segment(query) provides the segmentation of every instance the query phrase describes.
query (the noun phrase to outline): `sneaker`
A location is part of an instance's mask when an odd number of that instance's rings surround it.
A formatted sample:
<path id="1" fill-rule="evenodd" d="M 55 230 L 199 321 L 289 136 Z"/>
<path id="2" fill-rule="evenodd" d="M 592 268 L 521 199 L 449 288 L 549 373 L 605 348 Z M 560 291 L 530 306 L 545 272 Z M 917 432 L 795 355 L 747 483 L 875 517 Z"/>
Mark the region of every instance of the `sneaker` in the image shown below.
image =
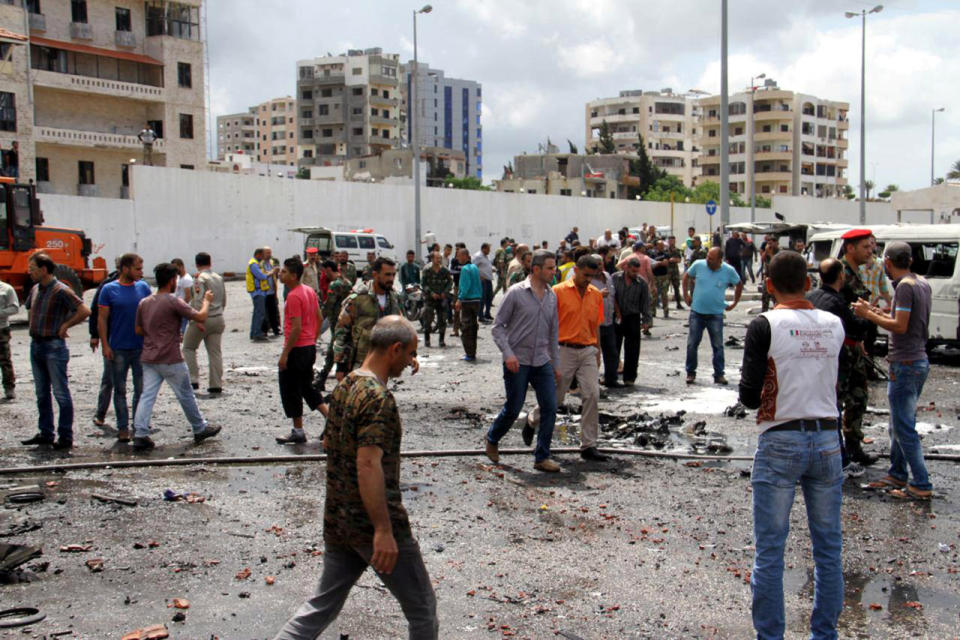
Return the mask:
<path id="1" fill-rule="evenodd" d="M 561 467 L 557 463 L 550 459 L 545 459 L 535 463 L 534 468 L 539 471 L 551 473 L 561 472 Z"/>
<path id="2" fill-rule="evenodd" d="M 93 424 L 99 427 L 102 427 L 106 425 L 105 418 L 106 417 L 101 417 L 95 416 L 93 419 Z"/>
<path id="3" fill-rule="evenodd" d="M 120 430 L 117 434 L 117 440 L 122 443 L 129 443 L 131 439 L 130 430 Z"/>
<path id="4" fill-rule="evenodd" d="M 199 432 L 194 434 L 194 438 L 195 444 L 201 444 L 205 439 L 216 436 L 220 432 L 222 427 L 216 426 L 217 427 L 207 426 L 203 430 Z"/>
<path id="5" fill-rule="evenodd" d="M 146 451 L 154 448 L 155 444 L 153 440 L 148 436 L 141 437 L 134 437 L 133 442 L 133 449 L 137 451 Z"/>
<path id="6" fill-rule="evenodd" d="M 41 434 L 38 434 L 33 437 L 25 440 L 21 440 L 21 444 L 26 446 L 37 445 L 54 445 L 54 439 L 45 437 Z"/>
<path id="7" fill-rule="evenodd" d="M 722 376 L 714 376 L 714 380 L 715 384 L 724 386 L 728 385 L 728 382 L 724 375 L 720 375 Z"/>
<path id="8" fill-rule="evenodd" d="M 265 336 L 258 336 L 251 339 L 254 342 L 260 343 L 269 342 L 269 338 L 268 337 L 264 335 Z"/>
<path id="9" fill-rule="evenodd" d="M 191 388 L 194 390 L 199 390 L 199 383 L 191 383 Z"/>
<path id="10" fill-rule="evenodd" d="M 686 378 L 686 384 L 691 385 L 695 383 L 696 378 L 695 374 L 688 374 Z"/>
<path id="11" fill-rule="evenodd" d="M 497 463 L 499 462 L 499 456 L 498 445 L 487 441 L 485 443 L 485 454 L 492 462 Z"/>
<path id="12" fill-rule="evenodd" d="M 64 439 L 62 438 L 53 445 L 54 450 L 67 451 L 73 449 L 73 441 L 69 439 Z"/>
<path id="13" fill-rule="evenodd" d="M 859 478 L 865 474 L 865 470 L 863 466 L 854 461 L 850 461 L 843 469 L 843 471 L 845 478 Z"/>
<path id="14" fill-rule="evenodd" d="M 5 400 L 10 401 L 16 400 L 16 396 L 14 388 L 10 388 L 5 390 L 4 396 Z"/>
<path id="15" fill-rule="evenodd" d="M 462 361 L 469 362 L 473 362 L 477 361 L 475 356 L 464 355 L 461 359 Z"/>
<path id="16" fill-rule="evenodd" d="M 589 447 L 580 451 L 580 455 L 584 460 L 597 461 L 605 461 L 609 460 L 609 456 L 599 453 L 596 447 Z"/>
<path id="17" fill-rule="evenodd" d="M 649 329 L 644 329 L 642 332 L 644 336 L 648 336 L 648 337 L 652 336 L 652 334 Z"/>
<path id="18" fill-rule="evenodd" d="M 211 387 L 207 389 L 208 394 L 214 395 L 218 395 L 223 393 L 223 389 L 219 387 Z"/>
<path id="19" fill-rule="evenodd" d="M 279 444 L 303 444 L 307 442 L 307 439 L 305 435 L 301 435 L 291 432 L 288 436 L 284 437 L 277 437 L 275 441 Z"/>
<path id="20" fill-rule="evenodd" d="M 522 429 L 522 437 L 523 441 L 526 446 L 531 446 L 532 444 L 535 433 L 534 427 L 528 422 L 525 423 Z"/>

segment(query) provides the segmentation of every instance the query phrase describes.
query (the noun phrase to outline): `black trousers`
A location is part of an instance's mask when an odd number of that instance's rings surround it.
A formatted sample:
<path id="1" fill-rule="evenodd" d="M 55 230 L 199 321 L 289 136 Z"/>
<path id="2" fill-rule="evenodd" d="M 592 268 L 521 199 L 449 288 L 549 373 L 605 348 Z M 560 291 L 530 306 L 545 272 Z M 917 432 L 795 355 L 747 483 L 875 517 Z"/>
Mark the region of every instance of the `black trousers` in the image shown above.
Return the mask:
<path id="1" fill-rule="evenodd" d="M 276 335 L 280 335 L 281 326 L 280 319 L 278 299 L 277 294 L 268 294 L 265 298 L 265 318 L 262 327 L 262 331 L 265 335 L 270 329 Z"/>
<path id="2" fill-rule="evenodd" d="M 605 384 L 617 383 L 619 359 L 619 354 L 616 325 L 612 324 L 608 326 L 599 326 L 599 332 L 600 344 L 603 360 L 603 377 Z"/>
<path id="3" fill-rule="evenodd" d="M 634 382 L 637 376 L 641 337 L 641 329 L 642 323 L 640 314 L 622 316 L 620 323 L 615 325 L 616 329 L 616 342 L 617 354 L 623 347 L 623 378 L 624 382 Z"/>
<path id="4" fill-rule="evenodd" d="M 312 411 L 322 402 L 322 397 L 313 384 L 313 368 L 316 358 L 316 347 L 313 345 L 294 347 L 288 356 L 287 368 L 279 372 L 279 386 L 282 404 L 285 414 L 289 418 L 301 418 L 303 414 L 303 402 L 304 400 Z"/>

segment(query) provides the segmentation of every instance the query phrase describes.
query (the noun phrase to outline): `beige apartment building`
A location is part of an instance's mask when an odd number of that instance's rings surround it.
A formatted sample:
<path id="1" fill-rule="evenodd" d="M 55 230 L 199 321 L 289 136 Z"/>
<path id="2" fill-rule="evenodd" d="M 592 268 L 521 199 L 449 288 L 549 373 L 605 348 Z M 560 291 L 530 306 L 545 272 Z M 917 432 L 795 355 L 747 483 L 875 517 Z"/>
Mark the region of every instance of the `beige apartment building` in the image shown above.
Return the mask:
<path id="1" fill-rule="evenodd" d="M 501 192 L 616 199 L 625 199 L 629 197 L 630 187 L 638 187 L 638 179 L 629 175 L 629 163 L 638 157 L 633 153 L 621 153 L 609 155 L 588 155 L 550 152 L 551 153 L 516 155 L 513 161 L 514 171 L 505 173 L 501 179 L 493 181 L 494 189 Z"/>
<path id="2" fill-rule="evenodd" d="M 693 186 L 698 170 L 699 149 L 696 142 L 699 131 L 700 108 L 696 95 L 677 94 L 667 88 L 660 91 L 647 91 L 637 90 L 621 91 L 618 97 L 595 100 L 586 104 L 585 152 L 596 153 L 599 147 L 599 133 L 603 122 L 606 122 L 612 134 L 617 153 L 635 153 L 641 134 L 649 158 L 655 166 L 681 179 L 686 186 Z"/>
<path id="3" fill-rule="evenodd" d="M 753 92 L 745 91 L 729 96 L 730 189 L 748 200 L 751 192 L 751 163 L 754 168 L 755 193 L 767 197 L 776 194 L 841 197 L 847 181 L 846 172 L 848 164 L 845 154 L 848 147 L 848 103 L 828 100 L 779 88 L 774 81 L 768 80 Z M 702 173 L 695 181 L 719 181 L 721 144 L 720 95 L 701 98 L 702 122 L 697 144 L 702 154 L 699 161 Z"/>
<path id="4" fill-rule="evenodd" d="M 349 158 L 371 155 L 399 146 L 401 121 L 401 89 L 399 77 L 399 57 L 395 54 L 384 54 L 380 48 L 350 50 L 345 54 L 298 61 L 296 109 L 299 125 L 295 143 L 299 145 L 299 166 L 324 166 L 341 165 Z"/>
<path id="5" fill-rule="evenodd" d="M 192 169 L 205 166 L 204 36 L 201 32 L 201 0 L 24 0 L 0 1 L 0 27 L 29 37 L 25 46 L 12 45 L 10 60 L 0 75 L 1 106 L 12 105 L 3 113 L 16 113 L 15 122 L 5 122 L 0 140 L 4 149 L 12 136 L 19 144 L 19 179 L 34 179 L 42 192 L 123 198 L 127 193 L 129 164 L 144 161 L 143 146 L 136 135 L 149 123 L 159 137 L 153 146 L 152 164 Z"/>
<path id="6" fill-rule="evenodd" d="M 248 108 L 247 112 L 217 116 L 217 159 L 223 161 L 228 154 L 242 153 L 251 155 L 254 162 L 269 165 L 297 166 L 297 124 L 296 101 L 290 96 L 276 98 Z"/>
<path id="7" fill-rule="evenodd" d="M 228 154 L 235 154 L 240 153 L 250 155 L 254 160 L 259 161 L 259 138 L 256 125 L 257 121 L 255 107 L 251 107 L 247 112 L 217 116 L 217 159 L 221 161 L 225 160 Z"/>

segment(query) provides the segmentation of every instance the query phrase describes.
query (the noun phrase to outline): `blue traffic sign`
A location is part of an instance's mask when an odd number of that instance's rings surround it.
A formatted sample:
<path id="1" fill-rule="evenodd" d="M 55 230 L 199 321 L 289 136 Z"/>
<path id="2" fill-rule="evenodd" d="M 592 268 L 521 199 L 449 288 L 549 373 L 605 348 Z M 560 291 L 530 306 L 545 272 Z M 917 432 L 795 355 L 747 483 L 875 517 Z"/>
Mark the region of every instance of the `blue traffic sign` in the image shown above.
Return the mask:
<path id="1" fill-rule="evenodd" d="M 713 200 L 709 200 L 705 205 L 706 213 L 709 215 L 714 215 L 717 209 L 717 203 Z"/>

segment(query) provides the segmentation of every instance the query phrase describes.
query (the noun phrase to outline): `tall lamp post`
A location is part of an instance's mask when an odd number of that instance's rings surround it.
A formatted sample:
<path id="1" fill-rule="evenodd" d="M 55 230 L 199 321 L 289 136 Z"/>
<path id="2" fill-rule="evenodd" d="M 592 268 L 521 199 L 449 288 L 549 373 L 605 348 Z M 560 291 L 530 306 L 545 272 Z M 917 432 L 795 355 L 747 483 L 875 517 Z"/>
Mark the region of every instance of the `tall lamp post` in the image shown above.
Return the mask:
<path id="1" fill-rule="evenodd" d="M 417 107 L 418 95 L 419 73 L 417 43 L 417 15 L 421 13 L 428 13 L 432 12 L 432 6 L 428 4 L 419 9 L 413 11 L 413 31 L 414 65 L 411 87 L 411 104 L 410 108 L 411 128 L 411 147 L 413 158 L 414 172 L 415 212 L 415 244 L 414 249 L 418 257 L 420 256 L 421 226 L 420 161 L 419 151 Z"/>
<path id="2" fill-rule="evenodd" d="M 944 107 L 932 109 L 931 118 L 931 165 L 930 172 L 931 186 L 935 185 L 935 162 L 934 158 L 935 144 L 935 117 L 936 113 L 945 111 Z"/>
<path id="3" fill-rule="evenodd" d="M 749 111 L 747 115 L 749 132 L 748 137 L 749 151 L 748 155 L 750 188 L 750 223 L 755 222 L 755 177 L 754 154 L 754 103 L 756 87 L 754 81 L 766 78 L 765 73 L 762 73 L 757 76 L 751 78 L 750 88 L 751 96 Z"/>
<path id="4" fill-rule="evenodd" d="M 730 202 L 729 187 L 729 107 L 728 84 L 728 0 L 721 0 L 721 123 L 721 147 L 720 186 L 720 223 L 722 231 L 729 223 L 729 206 Z"/>
<path id="5" fill-rule="evenodd" d="M 865 175 L 865 23 L 867 14 L 879 13 L 883 9 L 883 5 L 877 5 L 868 11 L 864 9 L 858 11 L 848 11 L 844 14 L 846 18 L 862 17 L 862 40 L 861 63 L 861 86 L 860 159 L 860 207 L 859 216 L 861 225 L 866 224 L 866 198 Z"/>

